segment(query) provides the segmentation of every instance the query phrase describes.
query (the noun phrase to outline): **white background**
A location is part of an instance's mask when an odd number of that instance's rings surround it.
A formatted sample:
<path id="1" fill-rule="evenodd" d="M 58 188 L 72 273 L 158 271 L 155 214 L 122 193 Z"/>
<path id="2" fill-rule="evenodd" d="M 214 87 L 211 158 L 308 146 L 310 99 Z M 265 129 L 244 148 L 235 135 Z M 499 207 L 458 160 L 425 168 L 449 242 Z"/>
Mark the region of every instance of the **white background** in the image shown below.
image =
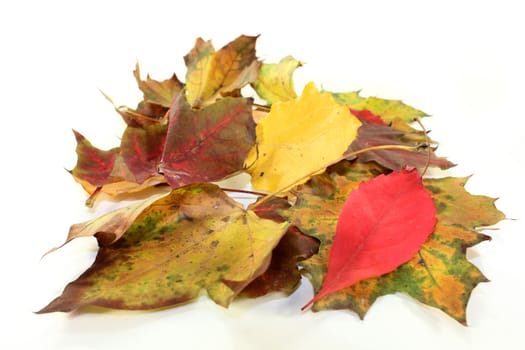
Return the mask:
<path id="1" fill-rule="evenodd" d="M 524 122 L 524 11 L 517 1 L 412 1 L 222 1 L 121 1 L 5 1 L 0 5 L 1 187 L 1 316 L 0 349 L 320 349 L 524 349 L 524 298 L 525 292 L 523 250 L 525 246 L 523 198 Z M 198 36 L 213 40 L 217 49 L 241 34 L 261 34 L 257 44 L 258 57 L 273 63 L 290 53 L 307 64 L 296 72 L 296 87 L 299 92 L 310 79 L 330 91 L 362 90 L 363 94 L 402 100 L 434 116 L 423 121 L 441 144 L 439 153 L 460 164 L 449 173 L 460 176 L 474 174 L 466 187 L 473 193 L 500 197 L 497 206 L 513 219 L 500 222 L 491 242 L 484 242 L 468 252 L 470 259 L 491 279 L 474 290 L 468 309 L 469 326 L 465 328 L 441 312 L 422 305 L 402 295 L 385 296 L 375 303 L 363 322 L 349 311 L 301 312 L 300 307 L 313 295 L 307 281 L 290 298 L 274 295 L 251 301 L 238 301 L 225 310 L 205 298 L 182 307 L 153 312 L 109 312 L 36 315 L 32 314 L 60 294 L 64 286 L 92 263 L 97 247 L 91 238 L 76 242 L 40 261 L 41 254 L 62 242 L 71 224 L 91 218 L 116 204 L 104 202 L 94 211 L 83 207 L 85 194 L 64 169 L 75 166 L 73 127 L 102 149 L 117 146 L 124 124 L 97 89 L 102 89 L 118 103 L 134 106 L 141 99 L 131 72 L 139 59 L 143 71 L 162 81 L 175 71 L 182 80 L 186 71 L 182 59 Z"/>

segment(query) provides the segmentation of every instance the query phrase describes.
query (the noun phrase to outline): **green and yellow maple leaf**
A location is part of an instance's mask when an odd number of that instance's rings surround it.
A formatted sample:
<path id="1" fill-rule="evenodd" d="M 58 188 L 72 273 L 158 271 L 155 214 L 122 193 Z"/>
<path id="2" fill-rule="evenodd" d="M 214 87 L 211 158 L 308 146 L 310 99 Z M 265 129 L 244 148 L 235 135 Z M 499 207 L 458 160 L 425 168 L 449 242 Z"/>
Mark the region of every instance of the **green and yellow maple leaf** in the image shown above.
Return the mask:
<path id="1" fill-rule="evenodd" d="M 441 309 L 459 322 L 466 323 L 466 306 L 472 290 L 477 284 L 486 280 L 482 273 L 466 259 L 465 249 L 490 238 L 475 229 L 481 226 L 495 224 L 505 216 L 494 207 L 494 199 L 483 196 L 473 196 L 464 189 L 465 179 L 445 178 L 424 180 L 425 186 L 432 192 L 438 211 L 438 223 L 433 234 L 414 258 L 392 272 L 376 278 L 370 278 L 322 298 L 314 304 L 313 311 L 328 309 L 351 309 L 362 318 L 377 298 L 384 295 L 400 292 L 405 293 L 425 304 Z M 316 293 L 320 290 L 326 272 L 330 247 L 333 240 L 340 210 L 349 192 L 356 188 L 360 182 L 376 176 L 381 169 L 376 166 L 355 163 L 351 166 L 345 165 L 342 172 L 331 174 L 334 191 L 328 195 L 319 195 L 314 188 L 308 185 L 298 192 L 296 205 L 283 213 L 302 231 L 320 240 L 321 244 L 318 254 L 301 263 L 308 273 Z"/>
<path id="2" fill-rule="evenodd" d="M 67 285 L 63 293 L 39 312 L 68 311 L 90 305 L 119 309 L 150 309 L 180 304 L 196 298 L 203 289 L 218 304 L 226 307 L 247 285 L 266 270 L 270 262 L 272 251 L 286 231 L 289 223 L 279 223 L 258 217 L 253 211 L 243 209 L 242 205 L 234 201 L 214 184 L 196 184 L 180 188 L 146 206 L 117 241 L 111 244 L 101 245 L 94 264 L 76 280 Z M 97 234 L 101 228 L 107 233 L 113 222 L 117 227 L 122 215 L 106 216 L 109 221 L 104 225 L 104 218 L 96 222 L 98 229 L 88 229 L 90 233 Z M 131 210 L 131 215 L 136 216 L 136 210 Z M 121 234 L 116 230 L 115 235 Z"/>

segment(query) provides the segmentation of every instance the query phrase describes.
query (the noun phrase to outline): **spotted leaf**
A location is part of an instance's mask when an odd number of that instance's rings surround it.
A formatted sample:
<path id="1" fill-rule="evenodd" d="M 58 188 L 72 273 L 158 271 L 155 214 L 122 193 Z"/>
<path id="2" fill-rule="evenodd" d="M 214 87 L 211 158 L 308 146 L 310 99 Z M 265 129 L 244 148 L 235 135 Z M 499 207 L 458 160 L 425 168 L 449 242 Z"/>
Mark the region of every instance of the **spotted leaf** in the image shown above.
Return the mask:
<path id="1" fill-rule="evenodd" d="M 241 205 L 231 199 L 214 184 L 197 184 L 178 189 L 152 203 L 141 212 L 120 239 L 109 245 L 102 245 L 92 266 L 76 280 L 67 285 L 62 294 L 39 312 L 69 311 L 89 305 L 120 309 L 150 309 L 180 304 L 196 298 L 203 289 L 218 304 L 226 307 L 242 289 L 266 270 L 270 261 L 272 251 L 286 231 L 288 224 L 259 218 L 252 210 L 245 211 Z"/>

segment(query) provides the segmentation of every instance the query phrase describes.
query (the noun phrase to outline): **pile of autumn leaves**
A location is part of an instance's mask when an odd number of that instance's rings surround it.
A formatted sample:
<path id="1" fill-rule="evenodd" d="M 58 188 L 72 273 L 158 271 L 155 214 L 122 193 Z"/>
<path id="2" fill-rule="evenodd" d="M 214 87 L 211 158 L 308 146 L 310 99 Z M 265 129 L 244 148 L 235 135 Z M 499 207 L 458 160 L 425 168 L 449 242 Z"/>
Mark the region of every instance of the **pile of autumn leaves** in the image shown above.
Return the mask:
<path id="1" fill-rule="evenodd" d="M 127 124 L 119 147 L 100 151 L 76 131 L 78 161 L 71 173 L 90 195 L 87 205 L 94 205 L 98 197 L 144 192 L 153 187 L 166 189 L 165 193 L 71 227 L 66 243 L 78 237 L 95 236 L 100 247 L 94 264 L 77 279 L 66 286 L 64 293 L 39 312 L 69 311 L 90 305 L 121 309 L 154 309 L 184 303 L 198 297 L 204 290 L 214 302 L 227 307 L 237 296 L 254 297 L 277 291 L 291 294 L 304 274 L 309 278 L 317 295 L 308 303 L 314 311 L 328 309 L 351 309 L 363 317 L 379 296 L 400 292 L 441 310 L 465 324 L 465 310 L 472 289 L 487 278 L 464 256 L 467 248 L 490 238 L 476 229 L 496 223 L 505 216 L 494 207 L 494 198 L 470 195 L 464 188 L 466 178 L 422 178 L 420 174 L 428 167 L 447 169 L 454 164 L 434 155 L 433 143 L 424 132 L 413 129 L 409 124 L 425 114 L 398 101 L 361 97 L 358 92 L 342 93 L 320 92 L 312 82 L 297 97 L 291 75 L 302 63 L 288 56 L 276 64 L 263 63 L 256 58 L 255 47 L 257 37 L 241 36 L 216 52 L 210 41 L 197 40 L 193 49 L 184 57 L 187 71 L 184 84 L 174 75 L 165 81 L 142 80 L 138 64 L 134 73 L 144 97 L 136 108 L 115 107 Z M 248 173 L 256 200 L 246 208 L 226 193 L 245 190 L 223 189 L 213 183 L 243 172 Z M 242 96 L 254 92 L 263 103 L 255 104 L 254 99 Z"/>

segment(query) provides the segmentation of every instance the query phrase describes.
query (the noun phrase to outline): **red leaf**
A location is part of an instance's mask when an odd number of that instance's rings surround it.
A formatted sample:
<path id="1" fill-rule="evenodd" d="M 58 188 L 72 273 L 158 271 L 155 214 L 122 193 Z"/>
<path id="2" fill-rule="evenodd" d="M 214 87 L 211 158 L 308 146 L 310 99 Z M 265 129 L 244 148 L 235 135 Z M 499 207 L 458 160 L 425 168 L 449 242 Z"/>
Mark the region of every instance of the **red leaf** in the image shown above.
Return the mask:
<path id="1" fill-rule="evenodd" d="M 106 151 L 96 148 L 81 134 L 73 129 L 77 143 L 76 152 L 78 156 L 77 164 L 71 172 L 74 176 L 95 186 L 101 186 L 105 184 L 113 169 L 116 158 L 119 152 L 119 148 L 115 148 Z"/>
<path id="2" fill-rule="evenodd" d="M 363 183 L 355 190 L 351 192 L 342 208 L 336 229 L 336 233 L 330 252 L 327 273 L 320 291 L 303 309 L 328 294 L 350 286 L 364 279 L 379 276 L 392 271 L 412 258 L 433 231 L 436 221 L 436 208 L 429 192 L 423 186 L 421 177 L 416 170 L 404 170 L 386 175 L 382 175 Z"/>
<path id="3" fill-rule="evenodd" d="M 204 108 L 197 110 L 192 109 L 184 98 L 180 97 L 175 100 L 170 112 L 169 125 L 164 151 L 161 162 L 159 167 L 169 184 L 175 188 L 192 183 L 218 181 L 243 169 L 245 157 L 255 142 L 255 123 L 252 116 L 252 100 L 247 98 L 224 98 Z"/>
<path id="4" fill-rule="evenodd" d="M 387 126 L 388 124 L 384 121 L 382 120 L 380 116 L 374 114 L 368 110 L 359 110 L 351 109 L 350 107 L 350 112 L 359 119 L 369 124 L 374 124 L 378 125 Z"/>

